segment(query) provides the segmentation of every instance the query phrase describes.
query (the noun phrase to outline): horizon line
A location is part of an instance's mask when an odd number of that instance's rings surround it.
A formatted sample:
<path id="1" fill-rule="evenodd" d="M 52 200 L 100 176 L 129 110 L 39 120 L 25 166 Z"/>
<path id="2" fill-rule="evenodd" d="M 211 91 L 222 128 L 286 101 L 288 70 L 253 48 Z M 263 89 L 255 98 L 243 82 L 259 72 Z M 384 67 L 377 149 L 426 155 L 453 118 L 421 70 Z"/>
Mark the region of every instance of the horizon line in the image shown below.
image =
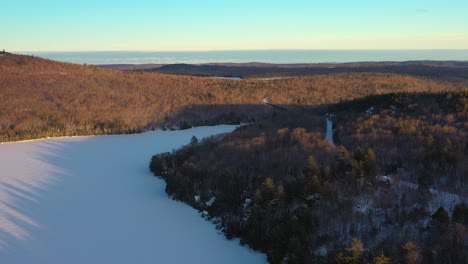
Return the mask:
<path id="1" fill-rule="evenodd" d="M 35 51 L 27 50 L 18 51 L 18 50 L 13 51 L 9 51 L 5 50 L 5 52 L 19 53 L 23 52 L 28 53 L 34 53 L 32 52 L 41 53 L 71 53 L 88 52 L 92 53 L 105 52 L 162 52 L 160 53 L 169 52 L 179 53 L 190 52 L 201 52 L 199 53 L 208 52 L 244 52 L 267 51 L 467 51 L 468 48 L 450 49 L 452 48 L 423 48 L 419 49 L 415 48 L 405 49 L 377 49 L 379 48 L 371 49 L 290 49 L 284 48 L 286 49 L 277 48 L 279 49 L 236 49 L 214 50 L 65 50 L 61 51 L 53 50 L 39 50 Z"/>
<path id="2" fill-rule="evenodd" d="M 105 65 L 176 65 L 180 64 L 193 65 L 221 64 L 260 64 L 283 65 L 302 65 L 300 64 L 309 65 L 332 64 L 366 63 L 393 63 L 416 62 L 468 62 L 468 59 L 464 60 L 454 60 L 446 59 L 442 60 L 434 59 L 415 59 L 413 60 L 369 60 L 347 61 L 335 61 L 313 62 L 279 62 L 257 61 L 241 61 L 243 62 L 228 61 L 216 62 L 218 61 L 194 62 L 181 62 L 159 63 L 152 62 L 142 63 L 84 63 L 85 64 L 98 66 Z M 51 59 L 39 56 L 37 57 L 56 62 L 76 64 L 80 65 L 83 63 L 76 62 L 66 61 L 62 61 L 55 59 Z M 16 55 L 29 56 L 33 56 L 35 55 L 23 54 L 18 54 Z"/>

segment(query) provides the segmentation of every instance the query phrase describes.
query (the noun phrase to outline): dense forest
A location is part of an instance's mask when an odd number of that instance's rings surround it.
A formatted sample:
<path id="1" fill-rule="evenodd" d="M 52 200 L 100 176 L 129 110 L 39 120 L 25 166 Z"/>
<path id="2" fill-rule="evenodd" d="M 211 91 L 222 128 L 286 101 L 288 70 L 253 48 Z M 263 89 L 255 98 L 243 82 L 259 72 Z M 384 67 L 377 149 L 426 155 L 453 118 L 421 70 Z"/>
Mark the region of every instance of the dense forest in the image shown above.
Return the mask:
<path id="1" fill-rule="evenodd" d="M 394 93 L 375 95 L 331 105 L 277 112 L 265 120 L 241 127 L 231 134 L 200 140 L 193 138 L 189 145 L 172 153 L 158 154 L 153 157 L 150 166 L 155 175 L 163 177 L 167 183 L 166 192 L 175 199 L 181 200 L 200 210 L 204 216 L 214 222 L 228 238 L 241 237 L 241 242 L 267 253 L 270 263 L 468 263 L 468 182 L 466 181 L 468 156 L 468 90 L 452 92 Z M 324 140 L 326 112 L 334 114 L 335 146 Z"/>
<path id="2" fill-rule="evenodd" d="M 426 91 L 450 91 L 464 89 L 467 85 L 467 78 L 435 78 L 431 79 L 391 73 L 345 73 L 309 76 L 272 80 L 246 80 L 238 81 L 188 76 L 179 76 L 156 73 L 132 72 L 98 68 L 94 66 L 55 62 L 37 57 L 2 53 L 0 59 L 0 142 L 56 136 L 120 133 L 133 133 L 155 128 L 184 128 L 196 125 L 248 122 L 264 118 L 270 114 L 261 104 L 261 100 L 266 97 L 276 104 L 307 108 L 314 105 L 335 103 L 372 94 L 407 91 L 415 92 Z"/>
<path id="3" fill-rule="evenodd" d="M 209 64 L 194 65 L 186 64 L 178 64 L 162 65 L 152 68 L 148 65 L 142 65 L 140 69 L 136 66 L 118 67 L 129 70 L 141 70 L 149 72 L 156 72 L 170 74 L 210 77 L 218 76 L 225 77 L 260 78 L 303 76 L 345 73 L 388 73 L 403 74 L 433 78 L 442 78 L 451 79 L 468 78 L 468 63 L 464 62 L 410 61 L 408 62 L 369 62 L 332 64 L 328 63 L 316 64 L 273 64 L 255 63 Z"/>
<path id="4" fill-rule="evenodd" d="M 275 72 L 266 66 L 260 71 L 241 69 L 247 77 L 264 76 L 284 76 L 289 78 L 231 80 L 189 76 L 194 75 L 211 76 L 211 74 L 195 74 L 200 68 L 188 67 L 185 72 L 124 71 L 93 66 L 55 62 L 37 57 L 0 53 L 0 142 L 56 136 L 122 133 L 136 133 L 150 129 L 182 129 L 197 125 L 249 123 L 232 133 L 201 140 L 194 137 L 189 145 L 171 153 L 160 154 L 153 157 L 150 165 L 152 171 L 166 180 L 168 194 L 197 208 L 229 238 L 240 237 L 241 242 L 266 253 L 271 263 L 468 263 L 468 184 L 466 180 L 468 157 L 468 81 L 465 65 L 403 65 L 353 65 L 335 69 L 282 70 Z M 334 145 L 324 139 L 326 113 L 334 124 Z M 224 71 L 237 70 L 215 67 Z M 270 105 L 262 104 L 267 97 Z M 187 66 L 179 65 L 171 70 Z"/>

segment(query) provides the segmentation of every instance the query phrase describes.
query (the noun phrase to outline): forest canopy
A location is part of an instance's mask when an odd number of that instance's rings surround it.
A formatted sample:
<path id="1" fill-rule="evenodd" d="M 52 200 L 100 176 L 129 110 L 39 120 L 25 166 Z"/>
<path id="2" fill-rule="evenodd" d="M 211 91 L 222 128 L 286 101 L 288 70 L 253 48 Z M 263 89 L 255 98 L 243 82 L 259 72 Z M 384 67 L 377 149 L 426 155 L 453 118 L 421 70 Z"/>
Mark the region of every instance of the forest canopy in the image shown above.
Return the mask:
<path id="1" fill-rule="evenodd" d="M 308 106 L 335 103 L 365 96 L 371 94 L 380 94 L 392 92 L 451 91 L 466 88 L 466 80 L 430 79 L 399 74 L 383 73 L 346 73 L 309 76 L 272 80 L 250 80 L 236 81 L 201 77 L 166 75 L 158 73 L 128 72 L 109 69 L 102 69 L 91 66 L 56 62 L 36 57 L 5 53 L 0 58 L 0 141 L 9 141 L 54 136 L 119 133 L 132 133 L 154 128 L 170 127 L 179 128 L 206 124 L 247 122 L 264 118 L 267 114 L 260 101 L 267 96 L 274 103 L 279 105 Z"/>
<path id="2" fill-rule="evenodd" d="M 465 263 L 468 257 L 464 240 L 468 234 L 466 222 L 468 187 L 466 179 L 468 156 L 467 128 L 468 114 L 468 90 L 455 92 L 433 93 L 397 93 L 369 96 L 355 100 L 311 109 L 281 112 L 266 120 L 242 127 L 221 139 L 212 138 L 189 145 L 172 153 L 154 155 L 150 167 L 155 175 L 163 177 L 167 183 L 166 192 L 172 197 L 190 204 L 202 211 L 229 237 L 240 237 L 242 242 L 267 254 L 270 263 L 391 263 L 448 263 Z M 335 147 L 325 140 L 325 113 L 334 113 Z M 214 199 L 214 203 L 208 207 L 205 202 Z"/>

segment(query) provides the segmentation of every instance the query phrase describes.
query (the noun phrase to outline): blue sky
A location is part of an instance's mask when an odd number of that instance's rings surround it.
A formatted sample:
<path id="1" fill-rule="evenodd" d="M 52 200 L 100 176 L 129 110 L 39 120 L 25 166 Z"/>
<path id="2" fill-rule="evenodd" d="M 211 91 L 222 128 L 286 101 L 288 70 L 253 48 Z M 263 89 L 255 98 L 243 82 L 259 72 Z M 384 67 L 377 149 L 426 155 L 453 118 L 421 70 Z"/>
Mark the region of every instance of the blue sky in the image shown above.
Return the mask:
<path id="1" fill-rule="evenodd" d="M 11 51 L 93 51 L 116 50 L 173 51 L 226 50 L 289 49 L 468 49 L 468 0 L 370 0 L 366 1 L 338 0 L 277 0 L 196 0 L 135 0 L 131 1 L 113 0 L 75 0 L 71 1 L 37 0 L 3 0 L 1 4 L 0 27 L 0 49 Z"/>

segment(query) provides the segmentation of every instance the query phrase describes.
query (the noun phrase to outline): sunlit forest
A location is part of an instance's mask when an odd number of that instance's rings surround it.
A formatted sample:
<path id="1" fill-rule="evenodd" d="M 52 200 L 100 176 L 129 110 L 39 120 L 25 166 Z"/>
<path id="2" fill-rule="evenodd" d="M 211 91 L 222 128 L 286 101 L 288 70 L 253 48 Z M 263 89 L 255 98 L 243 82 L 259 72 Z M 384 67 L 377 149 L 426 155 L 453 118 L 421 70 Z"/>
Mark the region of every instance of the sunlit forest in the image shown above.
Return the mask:
<path id="1" fill-rule="evenodd" d="M 127 72 L 109 69 L 102 69 L 91 66 L 56 62 L 35 57 L 5 53 L 0 56 L 0 141 L 8 141 L 57 136 L 120 133 L 133 133 L 155 128 L 178 128 L 204 124 L 250 122 L 265 117 L 265 109 L 261 105 L 261 100 L 266 97 L 276 104 L 309 106 L 334 103 L 373 94 L 403 91 L 417 92 L 422 91 L 448 91 L 466 88 L 465 80 L 428 79 L 399 74 L 381 73 L 347 73 L 310 76 L 273 80 L 249 80 L 237 81 L 187 76 L 166 75 L 157 73 Z"/>

